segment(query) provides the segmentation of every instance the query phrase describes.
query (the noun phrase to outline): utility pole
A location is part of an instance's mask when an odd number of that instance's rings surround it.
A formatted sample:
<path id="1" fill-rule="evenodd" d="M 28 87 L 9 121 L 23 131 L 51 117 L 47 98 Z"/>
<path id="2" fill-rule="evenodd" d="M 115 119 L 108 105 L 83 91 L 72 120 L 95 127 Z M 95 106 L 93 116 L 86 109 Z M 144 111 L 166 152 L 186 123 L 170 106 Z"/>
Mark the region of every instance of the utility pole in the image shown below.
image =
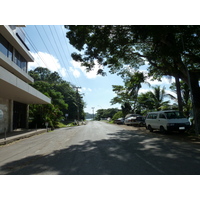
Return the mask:
<path id="1" fill-rule="evenodd" d="M 94 108 L 96 107 L 92 107 L 93 111 L 93 121 L 94 119 Z"/>
<path id="2" fill-rule="evenodd" d="M 80 104 L 79 100 L 79 96 L 78 89 L 82 88 L 80 87 L 74 87 L 76 90 L 76 97 L 77 111 L 77 120 L 79 121 L 80 120 L 79 113 L 79 102 Z"/>

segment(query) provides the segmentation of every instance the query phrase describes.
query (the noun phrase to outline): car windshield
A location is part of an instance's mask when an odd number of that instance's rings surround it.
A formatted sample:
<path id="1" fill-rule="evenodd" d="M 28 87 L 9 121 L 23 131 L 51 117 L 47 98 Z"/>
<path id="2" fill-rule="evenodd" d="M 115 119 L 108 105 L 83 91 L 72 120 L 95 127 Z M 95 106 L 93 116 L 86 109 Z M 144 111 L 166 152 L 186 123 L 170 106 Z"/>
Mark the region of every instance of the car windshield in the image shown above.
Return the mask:
<path id="1" fill-rule="evenodd" d="M 184 115 L 183 116 L 180 112 L 176 111 L 172 111 L 170 112 L 165 112 L 165 113 L 167 117 L 167 119 L 181 118 L 185 118 Z"/>

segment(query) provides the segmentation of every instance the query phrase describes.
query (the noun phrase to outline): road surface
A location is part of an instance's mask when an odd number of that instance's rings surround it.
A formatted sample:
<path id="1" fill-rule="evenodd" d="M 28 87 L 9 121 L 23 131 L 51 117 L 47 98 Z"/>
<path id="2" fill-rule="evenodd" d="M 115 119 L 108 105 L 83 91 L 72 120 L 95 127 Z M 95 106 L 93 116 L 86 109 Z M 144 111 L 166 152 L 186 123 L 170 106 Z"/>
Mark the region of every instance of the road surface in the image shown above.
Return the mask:
<path id="1" fill-rule="evenodd" d="M 178 140 L 159 134 L 151 133 L 147 133 L 144 128 L 129 128 L 123 125 L 113 125 L 98 121 L 92 121 L 85 125 L 65 128 L 24 139 L 17 142 L 0 147 L 0 174 L 25 175 L 33 174 L 46 175 L 98 175 L 174 175 L 178 174 L 180 175 L 191 174 L 195 175 L 200 174 L 200 145 Z"/>

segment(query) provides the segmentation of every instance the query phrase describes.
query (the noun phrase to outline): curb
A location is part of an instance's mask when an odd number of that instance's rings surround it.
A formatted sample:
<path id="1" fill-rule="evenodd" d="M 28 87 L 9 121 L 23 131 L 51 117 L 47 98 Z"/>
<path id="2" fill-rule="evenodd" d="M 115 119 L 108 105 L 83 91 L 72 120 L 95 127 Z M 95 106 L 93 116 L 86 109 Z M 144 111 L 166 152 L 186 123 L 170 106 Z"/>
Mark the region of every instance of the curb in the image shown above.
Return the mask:
<path id="1" fill-rule="evenodd" d="M 30 137 L 36 135 L 47 132 L 47 129 L 39 129 L 41 130 L 33 131 L 29 132 L 13 136 L 9 138 L 9 137 L 5 140 L 6 139 L 1 139 L 0 141 L 0 145 L 5 145 L 13 142 L 19 140 Z"/>

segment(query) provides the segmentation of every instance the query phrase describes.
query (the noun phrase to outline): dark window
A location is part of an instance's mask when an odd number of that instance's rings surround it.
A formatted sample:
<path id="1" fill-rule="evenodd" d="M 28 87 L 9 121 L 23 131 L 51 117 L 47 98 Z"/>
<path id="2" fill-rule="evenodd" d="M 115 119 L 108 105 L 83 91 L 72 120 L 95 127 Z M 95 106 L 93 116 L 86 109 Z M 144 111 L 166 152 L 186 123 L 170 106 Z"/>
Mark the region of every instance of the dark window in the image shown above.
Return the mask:
<path id="1" fill-rule="evenodd" d="M 152 113 L 148 115 L 147 119 L 156 119 L 157 118 L 157 114 L 156 113 Z"/>
<path id="2" fill-rule="evenodd" d="M 148 117 L 148 119 L 156 119 L 157 118 L 157 114 L 151 113 L 153 114 L 149 114 Z"/>
<path id="3" fill-rule="evenodd" d="M 21 55 L 21 60 L 20 58 L 21 62 L 20 66 L 23 71 L 27 71 L 27 62 Z"/>
<path id="4" fill-rule="evenodd" d="M 185 118 L 182 114 L 177 111 L 174 111 L 170 112 L 166 112 L 167 118 L 170 119 L 181 118 Z"/>
<path id="5" fill-rule="evenodd" d="M 149 114 L 147 117 L 147 119 L 152 119 L 152 114 Z"/>
<path id="6" fill-rule="evenodd" d="M 153 114 L 153 119 L 156 119 L 157 118 L 157 114 Z"/>
<path id="7" fill-rule="evenodd" d="M 20 68 L 20 55 L 16 49 L 15 51 L 15 56 L 14 60 L 15 64 L 19 66 Z"/>
<path id="8" fill-rule="evenodd" d="M 13 47 L 0 33 L 0 52 L 1 52 L 11 60 L 24 71 L 27 72 L 27 62 L 20 53 L 16 50 L 15 51 L 15 55 L 13 59 Z"/>
<path id="9" fill-rule="evenodd" d="M 7 54 L 8 50 L 9 44 L 5 38 L 1 35 L 0 36 L 0 50 L 6 57 L 8 53 Z"/>
<path id="10" fill-rule="evenodd" d="M 13 48 L 9 43 L 8 54 L 9 55 L 7 55 L 9 59 L 13 61 Z"/>
<path id="11" fill-rule="evenodd" d="M 159 119 L 160 118 L 166 119 L 165 115 L 162 113 L 160 113 L 159 115 Z"/>
<path id="12" fill-rule="evenodd" d="M 6 56 L 12 60 L 13 60 L 13 48 L 11 44 L 0 34 L 0 51 Z"/>
<path id="13" fill-rule="evenodd" d="M 15 50 L 15 56 L 14 61 L 16 64 L 17 65 L 22 69 L 22 70 L 27 71 L 27 61 L 21 56 L 17 50 Z"/>

